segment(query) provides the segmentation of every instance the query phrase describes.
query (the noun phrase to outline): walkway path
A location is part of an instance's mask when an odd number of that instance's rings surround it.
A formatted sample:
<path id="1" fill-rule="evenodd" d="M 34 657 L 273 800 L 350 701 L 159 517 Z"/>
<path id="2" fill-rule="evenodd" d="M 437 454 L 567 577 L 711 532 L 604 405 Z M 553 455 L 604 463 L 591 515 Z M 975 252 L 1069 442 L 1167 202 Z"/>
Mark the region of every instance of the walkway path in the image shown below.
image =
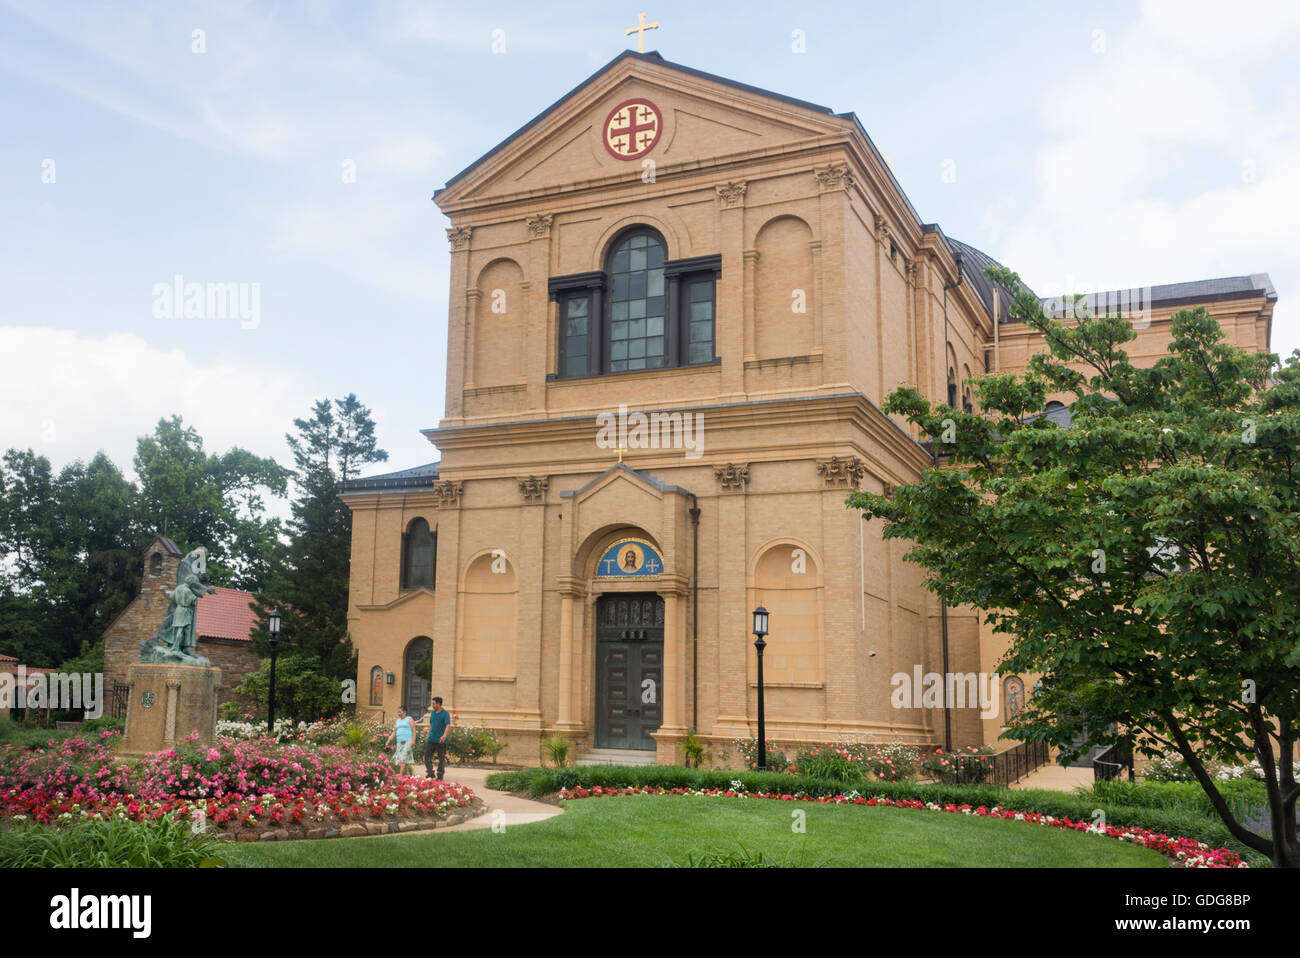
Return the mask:
<path id="1" fill-rule="evenodd" d="M 510 793 L 487 788 L 484 780 L 495 770 L 452 766 L 446 769 L 446 780 L 459 783 L 468 787 L 488 804 L 488 812 L 463 824 L 437 829 L 436 834 L 453 831 L 489 828 L 495 823 L 503 822 L 506 827 L 540 821 L 562 814 L 562 810 L 557 806 L 515 796 Z M 424 769 L 417 764 L 417 776 L 425 777 Z"/>
<path id="2" fill-rule="evenodd" d="M 1065 792 L 1071 792 L 1080 787 L 1088 788 L 1093 784 L 1094 776 L 1092 768 L 1071 766 L 1063 767 L 1053 762 L 1040 767 L 1009 787 L 1013 789 L 1040 789 Z"/>

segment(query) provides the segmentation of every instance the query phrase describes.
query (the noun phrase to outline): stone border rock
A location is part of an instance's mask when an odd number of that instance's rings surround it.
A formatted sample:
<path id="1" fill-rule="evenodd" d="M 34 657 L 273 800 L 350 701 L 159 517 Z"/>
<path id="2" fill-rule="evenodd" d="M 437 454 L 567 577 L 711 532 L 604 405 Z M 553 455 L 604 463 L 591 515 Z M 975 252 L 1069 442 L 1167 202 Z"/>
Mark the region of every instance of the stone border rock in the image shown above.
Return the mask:
<path id="1" fill-rule="evenodd" d="M 359 821 L 326 825 L 322 823 L 283 825 L 273 828 L 257 825 L 250 827 L 240 826 L 209 830 L 206 834 L 223 840 L 241 842 L 309 840 L 358 837 L 426 831 L 458 825 L 487 813 L 487 804 L 476 794 L 467 806 L 459 806 L 445 814 L 429 816 L 415 816 L 402 819 L 386 817 L 382 820 Z"/>

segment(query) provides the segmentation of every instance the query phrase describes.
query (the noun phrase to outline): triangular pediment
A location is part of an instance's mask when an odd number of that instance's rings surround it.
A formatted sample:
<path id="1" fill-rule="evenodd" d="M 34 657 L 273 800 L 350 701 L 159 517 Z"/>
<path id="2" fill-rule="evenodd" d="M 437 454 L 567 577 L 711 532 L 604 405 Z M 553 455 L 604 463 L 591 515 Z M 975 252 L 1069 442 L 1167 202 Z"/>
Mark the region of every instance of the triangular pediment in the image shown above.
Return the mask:
<path id="1" fill-rule="evenodd" d="M 453 179 L 434 197 L 445 211 L 475 205 L 477 201 L 566 190 L 611 178 L 641 178 L 649 160 L 654 160 L 656 174 L 679 167 L 692 168 L 724 158 L 730 163 L 748 154 L 767 156 L 826 136 L 848 132 L 854 122 L 825 108 L 671 63 L 654 54 L 627 52 L 616 58 Z M 639 142 L 617 136 L 611 144 L 605 132 L 623 128 L 630 122 L 655 125 Z M 627 114 L 628 103 L 647 103 L 653 110 Z M 637 145 L 653 142 L 640 153 Z"/>
<path id="2" fill-rule="evenodd" d="M 620 485 L 629 486 L 650 497 L 662 500 L 665 495 L 672 494 L 691 495 L 688 491 L 676 486 L 662 481 L 650 474 L 633 469 L 623 463 L 618 463 L 576 490 L 561 493 L 562 498 L 572 498 L 578 505 L 603 493 L 611 487 Z"/>
<path id="3" fill-rule="evenodd" d="M 420 598 L 425 597 L 431 600 L 436 600 L 436 593 L 428 588 L 421 587 L 416 589 L 401 592 L 397 597 L 385 603 L 360 605 L 357 606 L 358 611 L 368 612 L 379 611 L 385 611 L 393 609 Z"/>

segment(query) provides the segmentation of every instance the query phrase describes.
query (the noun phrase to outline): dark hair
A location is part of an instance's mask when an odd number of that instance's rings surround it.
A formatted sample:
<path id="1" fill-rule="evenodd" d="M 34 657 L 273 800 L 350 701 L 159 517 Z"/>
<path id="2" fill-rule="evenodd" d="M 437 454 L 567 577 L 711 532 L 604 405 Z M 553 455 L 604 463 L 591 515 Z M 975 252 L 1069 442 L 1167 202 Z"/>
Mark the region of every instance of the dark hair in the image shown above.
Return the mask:
<path id="1" fill-rule="evenodd" d="M 435 704 L 436 703 L 440 705 L 444 703 L 442 697 L 436 696 L 435 695 L 432 700 Z"/>
<path id="2" fill-rule="evenodd" d="M 398 707 L 397 705 L 397 711 L 400 712 L 404 712 L 406 711 L 404 707 L 404 706 L 399 705 Z"/>

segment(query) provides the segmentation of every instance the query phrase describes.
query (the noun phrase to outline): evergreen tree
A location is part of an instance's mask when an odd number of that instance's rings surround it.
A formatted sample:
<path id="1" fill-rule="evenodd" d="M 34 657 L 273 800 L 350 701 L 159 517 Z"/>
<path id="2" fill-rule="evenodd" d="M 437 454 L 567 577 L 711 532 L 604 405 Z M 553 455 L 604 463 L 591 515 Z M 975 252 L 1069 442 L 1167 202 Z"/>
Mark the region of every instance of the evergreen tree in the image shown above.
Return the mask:
<path id="1" fill-rule="evenodd" d="M 369 410 L 352 393 L 342 399 L 317 401 L 310 418 L 293 420 L 297 432 L 286 437 L 294 458 L 294 485 L 296 494 L 292 502 L 288 544 L 284 547 L 272 585 L 257 597 L 262 626 L 254 641 L 260 652 L 267 654 L 265 613 L 277 606 L 283 617 L 281 650 L 299 656 L 313 656 L 322 675 L 335 679 L 355 679 L 355 655 L 347 635 L 348 582 L 351 541 L 351 512 L 340 499 L 343 483 L 358 476 L 364 466 L 388 460 L 387 452 L 377 447 L 374 423 Z"/>

